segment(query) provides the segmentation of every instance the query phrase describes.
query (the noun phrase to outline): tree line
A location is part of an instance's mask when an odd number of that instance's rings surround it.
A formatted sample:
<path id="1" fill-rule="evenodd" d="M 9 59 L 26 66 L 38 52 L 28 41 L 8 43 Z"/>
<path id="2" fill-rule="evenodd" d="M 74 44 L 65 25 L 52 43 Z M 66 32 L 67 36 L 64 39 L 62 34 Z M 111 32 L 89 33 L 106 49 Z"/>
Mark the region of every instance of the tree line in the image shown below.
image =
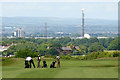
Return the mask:
<path id="1" fill-rule="evenodd" d="M 73 54 L 89 54 L 93 52 L 99 52 L 97 51 L 103 52 L 105 50 L 120 50 L 120 42 L 118 37 L 114 38 L 108 38 L 100 39 L 94 38 L 86 39 L 88 38 L 78 39 L 72 39 L 68 37 L 63 37 L 65 38 L 59 38 L 55 39 L 57 38 L 47 39 L 42 39 L 26 38 L 10 38 L 12 39 L 7 38 L 3 38 L 1 44 L 2 42 L 2 46 L 8 46 L 6 45 L 11 44 L 13 43 L 18 45 L 15 45 L 11 46 L 8 50 L 3 52 L 3 55 L 7 55 L 14 54 L 17 56 L 15 57 L 22 57 L 29 56 L 29 55 L 34 57 L 38 55 L 38 54 L 43 55 L 56 55 L 61 53 L 59 52 L 63 52 L 66 55 L 64 51 L 60 48 L 67 46 L 70 46 L 72 50 Z M 75 46 L 79 46 L 79 49 L 75 50 L 74 47 Z"/>

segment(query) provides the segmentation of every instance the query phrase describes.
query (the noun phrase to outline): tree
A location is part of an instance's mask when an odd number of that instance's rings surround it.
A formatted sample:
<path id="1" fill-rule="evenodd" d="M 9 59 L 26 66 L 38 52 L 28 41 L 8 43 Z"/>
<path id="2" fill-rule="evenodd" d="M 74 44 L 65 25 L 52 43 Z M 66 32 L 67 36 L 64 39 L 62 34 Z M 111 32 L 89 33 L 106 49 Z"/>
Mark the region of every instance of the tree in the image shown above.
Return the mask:
<path id="1" fill-rule="evenodd" d="M 21 50 L 17 51 L 16 55 L 15 56 L 17 57 L 24 58 L 28 56 L 34 57 L 34 54 L 30 49 L 26 48 L 23 50 Z"/>
<path id="2" fill-rule="evenodd" d="M 96 38 L 90 38 L 88 41 L 88 46 L 89 46 L 94 43 L 97 42 L 98 42 L 100 41 Z"/>
<path id="3" fill-rule="evenodd" d="M 88 39 L 86 38 L 82 38 L 84 39 L 75 39 L 77 40 L 73 41 L 73 45 L 79 46 L 80 45 L 86 45 L 87 47 L 88 43 Z"/>
<path id="4" fill-rule="evenodd" d="M 50 44 L 50 47 L 57 49 L 61 49 L 62 45 L 59 43 L 52 43 L 54 44 Z"/>
<path id="5" fill-rule="evenodd" d="M 88 52 L 92 52 L 103 51 L 103 46 L 100 45 L 100 44 L 96 42 L 94 43 L 93 44 L 89 46 L 88 51 Z"/>
<path id="6" fill-rule="evenodd" d="M 6 50 L 2 52 L 2 55 L 7 56 L 8 54 L 7 55 L 7 50 Z"/>
<path id="7" fill-rule="evenodd" d="M 7 46 L 8 43 L 6 41 L 2 41 L 2 46 Z"/>
<path id="8" fill-rule="evenodd" d="M 83 45 L 79 45 L 79 47 L 81 54 L 83 54 L 87 53 L 87 47 Z"/>
<path id="9" fill-rule="evenodd" d="M 120 50 L 120 41 L 117 37 L 115 40 L 111 41 L 110 45 L 108 47 L 109 50 Z"/>
<path id="10" fill-rule="evenodd" d="M 47 53 L 47 54 L 54 55 L 59 55 L 59 52 L 54 48 L 50 48 Z"/>
<path id="11" fill-rule="evenodd" d="M 115 40 L 112 38 L 107 38 L 106 40 L 105 38 L 105 42 L 104 47 L 107 48 L 108 48 L 109 44 L 110 46 L 111 41 Z"/>
<path id="12" fill-rule="evenodd" d="M 39 46 L 35 43 L 31 42 L 28 42 L 24 43 L 20 43 L 16 45 L 14 45 L 10 47 L 9 48 L 7 51 L 8 55 L 13 54 L 15 53 L 13 52 L 16 52 L 20 50 L 24 50 L 26 48 L 32 51 L 33 53 L 37 51 L 38 47 Z"/>
<path id="13" fill-rule="evenodd" d="M 105 38 L 101 38 L 103 39 L 99 39 L 99 44 L 105 47 L 106 46 L 104 46 L 106 41 Z"/>
<path id="14" fill-rule="evenodd" d="M 73 52 L 74 49 L 72 44 L 70 44 L 70 48 L 72 49 Z"/>
<path id="15" fill-rule="evenodd" d="M 57 39 L 53 42 L 59 43 L 63 46 L 66 46 L 67 43 L 71 42 L 71 38 L 67 37 L 62 38 L 58 39 L 58 41 L 56 41 Z"/>

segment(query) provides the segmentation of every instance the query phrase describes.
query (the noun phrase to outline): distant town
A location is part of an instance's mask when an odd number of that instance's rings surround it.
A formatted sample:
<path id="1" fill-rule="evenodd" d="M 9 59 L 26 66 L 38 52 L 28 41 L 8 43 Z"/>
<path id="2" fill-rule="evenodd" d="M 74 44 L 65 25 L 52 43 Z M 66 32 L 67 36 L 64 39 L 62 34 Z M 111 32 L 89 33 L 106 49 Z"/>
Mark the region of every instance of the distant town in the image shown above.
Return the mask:
<path id="1" fill-rule="evenodd" d="M 19 28 L 15 29 L 15 31 L 10 35 L 8 35 L 5 33 L 4 32 L 2 37 L 13 38 L 32 38 L 39 39 L 37 38 L 46 39 L 57 38 L 66 37 L 70 37 L 71 39 L 75 39 L 88 38 L 88 39 L 92 37 L 97 37 L 98 39 L 103 38 L 109 38 L 109 36 L 113 38 L 117 36 L 119 34 L 115 34 L 113 33 L 112 35 L 112 33 L 108 35 L 109 34 L 105 33 L 101 34 L 103 33 L 98 33 L 90 34 L 84 33 L 84 36 L 81 36 L 81 35 L 77 33 L 75 34 L 64 32 L 57 32 L 53 33 L 52 32 L 53 36 L 49 36 L 52 34 L 48 34 L 46 33 L 48 31 L 45 31 L 45 33 L 41 34 L 40 33 L 36 33 L 27 35 L 24 30 L 23 28 Z M 6 36 L 3 35 L 6 34 Z M 94 36 L 97 35 L 99 36 Z M 104 35 L 106 34 L 106 36 Z"/>
<path id="2" fill-rule="evenodd" d="M 24 18 L 24 17 L 19 18 L 19 16 L 16 21 L 16 18 L 9 18 L 3 17 L 3 24 L 1 25 L 1 29 L 0 34 L 2 34 L 2 37 L 13 38 L 19 37 L 30 38 L 46 38 L 47 36 L 47 39 L 52 38 L 69 37 L 73 39 L 85 38 L 89 38 L 94 37 L 100 38 L 117 37 L 118 35 L 118 27 L 116 21 L 102 20 L 93 20 L 83 19 L 85 20 L 77 19 L 73 19 L 67 20 L 57 18 L 58 21 L 59 19 L 59 24 L 56 20 L 56 18 L 34 18 L 34 17 L 29 19 L 28 17 Z M 23 24 L 22 22 L 20 24 L 20 21 L 23 21 L 24 20 Z M 38 20 L 40 21 L 37 21 Z M 82 22 L 83 21 L 85 22 Z"/>

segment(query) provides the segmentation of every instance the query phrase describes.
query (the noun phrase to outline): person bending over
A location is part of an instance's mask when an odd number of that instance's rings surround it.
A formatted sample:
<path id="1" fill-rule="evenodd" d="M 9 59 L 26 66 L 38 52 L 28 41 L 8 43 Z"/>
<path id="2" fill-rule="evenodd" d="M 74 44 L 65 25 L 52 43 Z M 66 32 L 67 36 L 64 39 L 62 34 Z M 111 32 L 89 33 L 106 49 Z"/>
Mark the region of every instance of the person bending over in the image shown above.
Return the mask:
<path id="1" fill-rule="evenodd" d="M 25 60 L 25 68 L 29 68 L 30 66 L 27 60 Z"/>
<path id="2" fill-rule="evenodd" d="M 35 65 L 32 58 L 29 56 L 27 58 L 26 56 L 26 61 L 29 61 L 30 65 L 30 69 L 31 67 L 31 62 L 33 65 L 35 69 Z"/>
<path id="3" fill-rule="evenodd" d="M 56 68 L 55 65 L 56 61 L 52 62 L 52 64 L 50 66 L 50 68 Z"/>
<path id="4" fill-rule="evenodd" d="M 47 68 L 47 65 L 45 60 L 44 59 L 42 68 Z"/>

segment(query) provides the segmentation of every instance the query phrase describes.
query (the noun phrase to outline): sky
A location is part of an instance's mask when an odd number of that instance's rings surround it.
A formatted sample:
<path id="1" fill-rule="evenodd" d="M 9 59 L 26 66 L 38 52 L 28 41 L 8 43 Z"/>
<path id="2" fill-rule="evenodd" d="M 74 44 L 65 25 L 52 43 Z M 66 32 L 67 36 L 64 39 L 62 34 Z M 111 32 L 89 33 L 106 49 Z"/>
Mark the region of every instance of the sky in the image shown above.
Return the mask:
<path id="1" fill-rule="evenodd" d="M 67 18 L 81 18 L 82 14 L 81 16 L 81 9 L 84 8 L 85 18 L 96 19 L 100 19 L 113 20 L 117 20 L 118 16 L 118 3 L 116 2 L 86 2 L 88 1 L 84 2 L 71 2 L 67 1 L 69 2 L 3 2 L 1 6 L 0 7 L 1 8 L 0 12 L 2 17 L 50 17 Z"/>
<path id="2" fill-rule="evenodd" d="M 119 0 L 0 0 L 0 2 L 119 2 Z"/>

